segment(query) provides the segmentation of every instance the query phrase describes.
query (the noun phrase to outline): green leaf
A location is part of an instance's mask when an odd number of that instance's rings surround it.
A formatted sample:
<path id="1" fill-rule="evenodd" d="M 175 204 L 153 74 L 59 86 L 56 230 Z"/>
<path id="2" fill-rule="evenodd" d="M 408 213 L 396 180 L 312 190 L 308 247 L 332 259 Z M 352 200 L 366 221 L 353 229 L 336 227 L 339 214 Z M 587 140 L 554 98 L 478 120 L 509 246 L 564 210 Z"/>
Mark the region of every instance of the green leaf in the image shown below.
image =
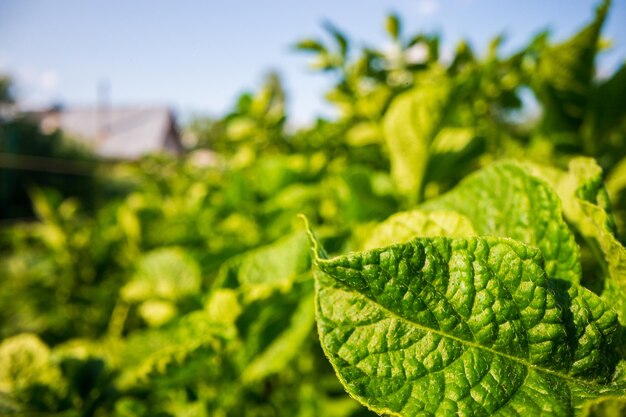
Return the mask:
<path id="1" fill-rule="evenodd" d="M 590 95 L 596 56 L 600 34 L 607 12 L 610 1 L 604 1 L 597 11 L 595 20 L 571 38 L 564 42 L 547 48 L 541 55 L 536 75 L 538 79 L 538 94 L 544 105 L 543 130 L 548 133 L 563 134 L 570 132 L 577 132 L 582 123 Z"/>
<path id="2" fill-rule="evenodd" d="M 237 292 L 234 290 L 226 288 L 217 288 L 212 291 L 205 303 L 205 309 L 211 319 L 217 323 L 228 325 L 233 325 L 238 317 L 241 313 L 242 309 L 237 298 Z"/>
<path id="3" fill-rule="evenodd" d="M 615 165 L 609 174 L 606 179 L 606 187 L 612 202 L 619 199 L 621 193 L 626 191 L 626 158 L 623 158 Z"/>
<path id="4" fill-rule="evenodd" d="M 214 288 L 231 288 L 261 286 L 290 286 L 297 277 L 310 269 L 311 261 L 306 237 L 299 233 L 295 233 L 271 244 L 243 254 L 231 259 L 222 266 L 214 284 Z"/>
<path id="5" fill-rule="evenodd" d="M 120 348 L 121 372 L 117 380 L 120 387 L 125 388 L 149 383 L 154 380 L 173 380 L 175 385 L 177 379 L 184 377 L 194 379 L 198 374 L 208 376 L 207 369 L 213 368 L 213 373 L 217 372 L 216 368 L 219 360 L 218 354 L 223 349 L 226 342 L 235 337 L 235 330 L 232 325 L 215 320 L 203 311 L 196 311 L 188 314 L 164 328 L 154 329 L 135 333 L 125 341 Z M 195 363 L 199 358 L 203 362 L 190 367 L 190 361 Z"/>
<path id="6" fill-rule="evenodd" d="M 251 175 L 253 176 L 252 181 L 257 191 L 263 196 L 274 196 L 282 189 L 288 185 L 301 181 L 305 181 L 313 177 L 320 169 L 319 162 L 319 158 L 309 158 L 303 155 L 294 155 L 284 156 L 272 154 L 264 157 L 260 157 L 255 163 Z"/>
<path id="7" fill-rule="evenodd" d="M 374 220 L 378 221 L 387 217 L 395 211 L 395 202 L 391 195 L 381 193 L 375 188 L 376 172 L 360 166 L 351 166 L 328 182 L 332 187 L 338 201 L 341 215 L 346 223 L 356 223 Z"/>
<path id="8" fill-rule="evenodd" d="M 25 412 L 25 407 L 21 404 L 12 399 L 10 396 L 0 392 L 0 413 L 3 413 L 5 415 L 23 415 Z"/>
<path id="9" fill-rule="evenodd" d="M 349 47 L 349 43 L 347 38 L 345 34 L 340 31 L 335 25 L 328 21 L 323 23 L 324 29 L 333 37 L 339 47 L 340 56 L 344 59 L 346 58 L 348 53 Z"/>
<path id="10" fill-rule="evenodd" d="M 369 232 L 369 237 L 363 245 L 363 249 L 370 249 L 377 248 L 399 243 L 405 243 L 417 237 L 433 237 L 437 236 L 460 237 L 466 237 L 475 235 L 474 229 L 468 219 L 458 213 L 450 211 L 438 211 L 426 212 L 418 210 L 397 213 L 393 215 Z"/>
<path id="11" fill-rule="evenodd" d="M 238 334 L 241 345 L 236 355 L 238 372 L 242 375 L 247 372 L 246 382 L 252 382 L 257 381 L 282 370 L 288 365 L 297 350 L 310 330 L 312 321 L 306 331 L 293 326 L 307 326 L 307 305 L 311 314 L 311 297 L 314 291 L 312 278 L 311 274 L 307 274 L 306 278 L 295 284 L 292 288 L 282 291 L 278 288 L 268 289 L 254 298 L 250 297 L 250 290 L 241 293 L 243 310 L 236 321 Z M 259 357 L 265 357 L 273 362 L 263 363 Z"/>
<path id="12" fill-rule="evenodd" d="M 330 259 L 316 256 L 317 321 L 321 343 L 346 390 L 359 401 L 378 413 L 399 416 L 431 415 L 448 416 L 532 415 L 567 416 L 580 409 L 585 400 L 607 394 L 622 393 L 625 387 L 608 383 L 618 358 L 613 345 L 619 326 L 616 316 L 594 294 L 575 284 L 548 279 L 538 250 L 507 238 L 418 238 L 407 243 Z"/>
<path id="13" fill-rule="evenodd" d="M 310 39 L 306 39 L 297 43 L 295 46 L 296 49 L 307 52 L 323 53 L 327 52 L 327 50 L 322 43 L 316 40 Z"/>
<path id="14" fill-rule="evenodd" d="M 467 170 L 463 170 L 484 150 L 484 141 L 476 135 L 475 131 L 471 128 L 445 127 L 438 132 L 431 145 L 426 178 L 427 181 L 443 181 L 454 177 L 451 173 L 456 173 L 463 174 Z"/>
<path id="15" fill-rule="evenodd" d="M 139 314 L 146 322 L 151 327 L 158 327 L 170 321 L 177 314 L 177 308 L 172 302 L 168 301 L 150 299 L 140 304 L 138 310 Z"/>
<path id="16" fill-rule="evenodd" d="M 313 292 L 304 297 L 292 315 L 289 326 L 260 354 L 253 359 L 247 366 L 242 375 L 242 380 L 247 383 L 258 381 L 274 373 L 281 371 L 293 358 L 297 356 L 305 342 L 311 333 L 315 320 L 313 304 Z"/>
<path id="17" fill-rule="evenodd" d="M 37 335 L 29 333 L 24 333 L 4 339 L 0 345 L 0 412 L 4 409 L 20 408 L 20 403 L 36 409 L 51 411 L 57 409 L 67 393 L 67 382 L 63 377 L 60 366 L 53 359 L 49 348 Z"/>
<path id="18" fill-rule="evenodd" d="M 550 278 L 556 278 L 575 283 L 580 281 L 581 272 L 579 251 L 573 235 L 562 217 L 560 200 L 552 189 L 543 181 L 530 174 L 522 165 L 511 161 L 492 165 L 476 173 L 469 176 L 450 192 L 436 199 L 428 201 L 421 208 L 425 210 L 449 210 L 454 211 L 468 218 L 479 235 L 492 235 L 512 238 L 540 249 L 546 263 L 545 269 Z"/>
<path id="19" fill-rule="evenodd" d="M 590 140 L 597 141 L 605 137 L 614 129 L 618 128 L 623 122 L 626 117 L 626 64 L 622 64 L 620 68 L 608 79 L 598 84 L 593 90 L 590 103 L 588 117 L 590 125 L 590 130 L 589 134 L 593 136 Z"/>
<path id="20" fill-rule="evenodd" d="M 537 174 L 542 176 L 552 183 L 563 203 L 563 211 L 569 222 L 573 224 L 598 255 L 599 261 L 608 278 L 605 283 L 605 289 L 601 296 L 620 314 L 621 321 L 626 323 L 626 250 L 617 239 L 615 222 L 610 210 L 610 204 L 606 190 L 602 182 L 602 170 L 593 159 L 580 157 L 569 162 L 569 172 L 564 172 L 552 169 L 536 167 Z"/>
<path id="21" fill-rule="evenodd" d="M 589 401 L 585 404 L 581 413 L 581 417 L 621 417 L 626 415 L 626 397 L 606 396 L 598 399 Z"/>
<path id="22" fill-rule="evenodd" d="M 379 124 L 372 122 L 359 122 L 349 129 L 346 134 L 346 142 L 351 146 L 356 147 L 380 143 L 383 136 Z"/>
<path id="23" fill-rule="evenodd" d="M 450 92 L 450 84 L 447 78 L 438 72 L 434 72 L 427 79 L 411 90 L 397 97 L 392 103 L 383 120 L 383 127 L 385 140 L 389 149 L 391 164 L 391 172 L 399 191 L 407 197 L 412 202 L 418 201 L 429 156 L 429 149 L 430 145 L 441 126 Z"/>
<path id="24" fill-rule="evenodd" d="M 137 270 L 130 281 L 122 289 L 122 296 L 126 301 L 133 302 L 145 301 L 153 298 L 174 301 L 188 295 L 195 294 L 199 289 L 201 280 L 199 267 L 194 259 L 190 257 L 180 248 L 161 248 L 149 252 L 139 259 Z"/>
<path id="25" fill-rule="evenodd" d="M 399 17 L 395 14 L 389 14 L 386 19 L 385 25 L 387 32 L 394 40 L 398 40 L 400 34 L 401 28 L 401 23 Z"/>
<path id="26" fill-rule="evenodd" d="M 227 262 L 221 270 L 207 309 L 213 312 L 212 316 L 221 321 L 232 322 L 233 315 L 228 312 L 237 310 L 235 321 L 241 344 L 237 355 L 242 381 L 246 384 L 252 384 L 283 370 L 298 353 L 305 340 L 309 337 L 314 322 L 313 291 L 310 273 L 311 260 L 309 247 L 306 236 L 301 233 L 295 233 L 270 245 L 242 255 Z"/>
<path id="27" fill-rule="evenodd" d="M 472 129 L 466 128 L 453 128 L 449 127 L 441 130 L 434 139 L 432 145 L 432 152 L 441 154 L 458 153 L 468 146 L 470 142 L 474 139 L 475 135 Z"/>

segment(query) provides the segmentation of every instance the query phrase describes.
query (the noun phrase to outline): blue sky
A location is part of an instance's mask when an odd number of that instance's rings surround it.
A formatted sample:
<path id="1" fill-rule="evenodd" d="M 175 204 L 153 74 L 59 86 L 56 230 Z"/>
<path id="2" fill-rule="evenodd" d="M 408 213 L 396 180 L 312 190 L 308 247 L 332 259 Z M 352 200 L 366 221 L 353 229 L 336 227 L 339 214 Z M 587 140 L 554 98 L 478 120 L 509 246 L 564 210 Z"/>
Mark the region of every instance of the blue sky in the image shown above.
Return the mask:
<path id="1" fill-rule="evenodd" d="M 98 82 L 105 79 L 110 84 L 112 102 L 119 104 L 169 104 L 182 116 L 197 112 L 219 115 L 231 107 L 238 93 L 257 86 L 266 72 L 274 68 L 282 74 L 289 94 L 290 113 L 297 124 L 307 122 L 319 114 L 330 114 L 321 97 L 330 80 L 307 69 L 307 56 L 293 52 L 291 47 L 298 39 L 324 36 L 320 23 L 327 18 L 344 30 L 357 45 L 385 46 L 384 16 L 394 10 L 403 17 L 405 30 L 410 33 L 421 31 L 439 31 L 443 36 L 444 55 L 450 52 L 461 38 L 468 38 L 476 49 L 483 51 L 491 37 L 504 31 L 508 36 L 506 47 L 510 50 L 521 45 L 540 29 L 551 28 L 554 38 L 563 39 L 589 20 L 598 1 L 586 0 L 385 0 L 319 0 L 310 2 L 283 0 L 164 1 L 160 0 L 0 0 L 0 73 L 9 73 L 16 81 L 18 99 L 27 106 L 36 106 L 58 101 L 68 105 L 96 103 Z M 613 40 L 613 48 L 603 54 L 600 71 L 608 73 L 626 58 L 626 0 L 614 0 L 613 8 L 603 34 Z"/>

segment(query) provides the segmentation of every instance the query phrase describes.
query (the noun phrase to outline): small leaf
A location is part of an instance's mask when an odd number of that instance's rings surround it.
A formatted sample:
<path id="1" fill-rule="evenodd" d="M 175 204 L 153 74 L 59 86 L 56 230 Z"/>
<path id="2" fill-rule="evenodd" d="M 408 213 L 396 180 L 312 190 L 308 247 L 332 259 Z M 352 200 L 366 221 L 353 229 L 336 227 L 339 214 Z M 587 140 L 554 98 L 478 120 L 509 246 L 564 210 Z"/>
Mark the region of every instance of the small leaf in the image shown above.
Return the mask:
<path id="1" fill-rule="evenodd" d="M 170 321 L 176 315 L 177 311 L 176 307 L 172 302 L 160 300 L 147 300 L 140 304 L 138 310 L 139 314 L 150 327 L 158 327 Z"/>
<path id="2" fill-rule="evenodd" d="M 496 60 L 498 57 L 498 52 L 500 48 L 505 41 L 506 39 L 506 35 L 504 34 L 500 34 L 492 39 L 489 44 L 488 51 L 488 59 L 491 60 Z"/>
<path id="3" fill-rule="evenodd" d="M 385 25 L 387 32 L 394 40 L 398 40 L 401 30 L 401 23 L 399 17 L 394 13 L 387 15 Z"/>
<path id="4" fill-rule="evenodd" d="M 324 29 L 331 34 L 337 43 L 339 47 L 340 56 L 345 59 L 347 56 L 349 48 L 349 43 L 347 38 L 335 25 L 328 21 L 323 23 Z"/>
<path id="5" fill-rule="evenodd" d="M 322 43 L 316 40 L 310 39 L 306 39 L 299 42 L 295 45 L 295 48 L 302 51 L 309 52 L 326 53 L 327 49 L 323 45 Z"/>

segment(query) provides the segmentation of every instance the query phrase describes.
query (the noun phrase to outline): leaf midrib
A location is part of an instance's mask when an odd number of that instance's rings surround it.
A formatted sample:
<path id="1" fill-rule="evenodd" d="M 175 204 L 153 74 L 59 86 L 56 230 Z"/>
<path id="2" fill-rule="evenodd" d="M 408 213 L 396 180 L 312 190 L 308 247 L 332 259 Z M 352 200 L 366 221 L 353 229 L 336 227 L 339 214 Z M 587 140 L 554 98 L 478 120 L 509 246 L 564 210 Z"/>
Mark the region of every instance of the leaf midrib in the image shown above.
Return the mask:
<path id="1" fill-rule="evenodd" d="M 455 341 L 464 345 L 489 352 L 493 354 L 518 363 L 526 367 L 536 371 L 553 375 L 567 381 L 592 388 L 603 388 L 603 385 L 591 381 L 581 380 L 566 374 L 547 368 L 542 367 L 531 363 L 524 359 L 504 353 L 478 343 L 454 336 L 439 330 L 434 329 L 404 317 L 384 306 L 362 293 L 355 290 L 351 289 L 350 294 L 361 297 L 374 304 L 379 308 L 393 317 L 399 320 L 407 323 L 425 332 L 430 332 Z M 317 259 L 318 262 L 331 263 L 331 260 L 323 259 Z M 405 286 L 405 289 L 418 297 L 410 288 Z M 330 275 L 325 272 L 324 274 L 329 275 L 334 281 L 338 281 Z"/>

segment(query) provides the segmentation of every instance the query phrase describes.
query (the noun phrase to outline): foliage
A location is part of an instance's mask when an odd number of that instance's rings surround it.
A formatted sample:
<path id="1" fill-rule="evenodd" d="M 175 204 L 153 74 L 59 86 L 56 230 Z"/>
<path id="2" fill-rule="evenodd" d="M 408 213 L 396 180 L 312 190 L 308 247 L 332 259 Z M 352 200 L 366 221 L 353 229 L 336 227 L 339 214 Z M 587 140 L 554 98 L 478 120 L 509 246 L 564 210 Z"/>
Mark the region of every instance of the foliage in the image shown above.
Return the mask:
<path id="1" fill-rule="evenodd" d="M 339 109 L 338 117 L 298 129 L 288 129 L 284 90 L 277 75 L 270 75 L 259 91 L 242 95 L 232 111 L 220 119 L 195 119 L 187 129 L 196 145 L 180 160 L 161 156 L 108 166 L 105 180 L 119 193 L 93 208 L 82 198 L 64 198 L 48 188 L 36 189 L 31 193 L 35 221 L 0 228 L 0 414 L 83 416 L 305 416 L 546 414 L 551 415 L 620 415 L 626 396 L 626 251 L 623 246 L 626 206 L 626 138 L 624 66 L 602 81 L 594 76 L 602 25 L 610 5 L 604 1 L 592 22 L 564 43 L 554 44 L 545 32 L 508 57 L 500 53 L 501 37 L 494 39 L 483 57 L 462 42 L 449 62 L 441 59 L 437 34 L 407 35 L 400 17 L 391 14 L 385 23 L 393 49 L 357 48 L 334 24 L 325 24 L 331 43 L 312 39 L 299 42 L 296 47 L 313 55 L 313 65 L 335 81 L 326 98 Z M 303 233 L 299 212 L 313 224 L 318 237 Z M 541 112 L 536 113 L 522 97 L 535 96 Z"/>
<path id="2" fill-rule="evenodd" d="M 0 105 L 6 105 L 14 103 L 14 98 L 11 89 L 11 83 L 9 78 L 5 76 L 0 76 Z"/>
<path id="3" fill-rule="evenodd" d="M 404 216 L 415 237 L 404 244 L 386 240 L 385 247 L 329 259 L 316 240 L 316 282 L 318 327 L 321 344 L 348 392 L 377 413 L 396 415 L 441 414 L 496 415 L 527 414 L 568 415 L 580 411 L 587 400 L 626 393 L 626 383 L 616 371 L 624 344 L 618 315 L 623 318 L 624 274 L 619 264 L 626 252 L 609 231 L 599 237 L 601 260 L 620 269 L 609 274 L 599 296 L 579 285 L 581 266 L 574 235 L 564 223 L 557 194 L 544 182 L 515 163 L 500 163 L 475 173 L 450 192 L 419 207 L 412 217 Z M 426 223 L 412 220 L 420 212 L 440 209 L 454 210 L 469 220 L 480 237 L 470 235 L 448 238 L 444 229 L 434 238 L 422 230 Z M 580 224 L 601 234 L 607 225 L 585 219 Z M 576 177 L 578 165 L 594 162 L 574 160 L 569 175 Z M 397 228 L 397 220 L 383 222 L 380 228 Z M 576 188 L 576 193 L 584 192 L 585 185 Z M 508 199 L 498 194 L 506 189 Z"/>
<path id="4" fill-rule="evenodd" d="M 95 192 L 97 181 L 95 177 L 97 166 L 96 162 L 92 156 L 60 131 L 42 132 L 35 119 L 27 115 L 14 115 L 9 110 L 5 119 L 3 112 L 3 105 L 6 99 L 9 103 L 12 98 L 9 94 L 10 82 L 0 77 L 0 199 L 2 203 L 0 209 L 0 220 L 31 217 L 33 213 L 28 192 L 34 188 L 52 188 L 61 194 L 60 198 L 78 197 L 91 208 L 99 197 Z"/>

